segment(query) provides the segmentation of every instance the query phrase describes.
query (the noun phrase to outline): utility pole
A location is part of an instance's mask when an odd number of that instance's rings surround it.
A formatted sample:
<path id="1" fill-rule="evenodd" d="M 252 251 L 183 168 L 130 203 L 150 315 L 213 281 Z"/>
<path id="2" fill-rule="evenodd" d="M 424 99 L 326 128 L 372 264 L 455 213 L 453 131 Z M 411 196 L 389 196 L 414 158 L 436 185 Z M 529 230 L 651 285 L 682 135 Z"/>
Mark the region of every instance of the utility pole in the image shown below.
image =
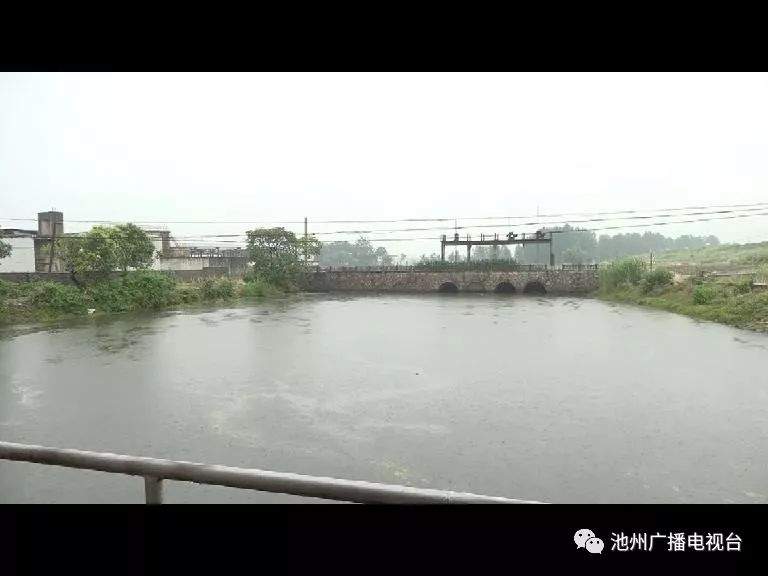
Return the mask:
<path id="1" fill-rule="evenodd" d="M 308 244 L 307 246 L 308 236 L 308 221 L 306 216 L 305 215 L 304 222 L 304 251 L 305 265 L 308 261 L 308 254 L 307 250 Z"/>
<path id="2" fill-rule="evenodd" d="M 555 262 L 554 260 L 554 256 L 552 247 L 553 237 L 553 233 L 550 232 L 549 251 L 549 266 L 554 267 Z"/>
<path id="3" fill-rule="evenodd" d="M 653 270 L 653 253 L 651 249 L 650 253 L 649 262 L 649 271 L 652 272 Z"/>
<path id="4" fill-rule="evenodd" d="M 540 264 L 540 259 L 539 244 L 536 244 L 536 265 Z M 536 212 L 537 220 L 538 222 L 539 214 L 539 205 L 537 205 Z"/>
<path id="5" fill-rule="evenodd" d="M 459 260 L 458 255 L 458 250 L 456 247 L 454 250 L 454 263 L 458 263 Z M 454 224 L 455 224 L 454 237 L 455 238 L 456 238 L 458 233 L 458 227 L 457 223 L 458 221 L 456 218 Z"/>

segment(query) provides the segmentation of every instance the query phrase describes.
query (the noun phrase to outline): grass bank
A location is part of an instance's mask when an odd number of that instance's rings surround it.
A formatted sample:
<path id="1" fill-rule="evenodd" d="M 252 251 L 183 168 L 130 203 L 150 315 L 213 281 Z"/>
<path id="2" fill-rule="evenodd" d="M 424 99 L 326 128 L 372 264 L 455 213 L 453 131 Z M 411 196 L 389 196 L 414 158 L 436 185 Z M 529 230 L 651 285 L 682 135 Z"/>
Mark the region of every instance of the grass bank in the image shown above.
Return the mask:
<path id="1" fill-rule="evenodd" d="M 110 314 L 142 310 L 159 309 L 195 303 L 233 300 L 238 298 L 261 297 L 277 295 L 287 291 L 255 278 L 241 280 L 226 278 L 207 279 L 191 282 L 181 282 L 165 274 L 149 271 L 137 271 L 128 273 L 116 279 L 86 282 L 81 287 L 46 281 L 23 283 L 0 282 L 0 323 L 11 323 L 53 320 L 63 318 L 89 315 L 92 311 L 97 314 Z"/>
<path id="2" fill-rule="evenodd" d="M 768 242 L 740 244 L 726 244 L 705 247 L 694 250 L 679 250 L 655 253 L 656 262 L 663 266 L 689 265 L 709 269 L 726 270 L 747 268 L 756 269 L 763 267 L 768 267 Z"/>
<path id="3" fill-rule="evenodd" d="M 698 319 L 711 321 L 746 329 L 768 332 L 768 291 L 755 289 L 749 280 L 735 281 L 716 281 L 693 278 L 674 283 L 672 274 L 665 270 L 657 270 L 652 273 L 645 272 L 641 262 L 633 258 L 613 263 L 601 273 L 601 285 L 597 295 L 604 300 L 642 305 L 686 315 Z"/>

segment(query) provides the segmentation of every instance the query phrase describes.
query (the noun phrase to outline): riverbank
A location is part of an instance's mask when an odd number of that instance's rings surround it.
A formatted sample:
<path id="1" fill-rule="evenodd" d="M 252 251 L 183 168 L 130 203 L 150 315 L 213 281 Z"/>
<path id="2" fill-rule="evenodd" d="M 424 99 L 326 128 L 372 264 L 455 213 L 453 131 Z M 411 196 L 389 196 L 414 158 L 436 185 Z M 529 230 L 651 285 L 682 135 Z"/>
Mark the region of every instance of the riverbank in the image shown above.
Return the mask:
<path id="1" fill-rule="evenodd" d="M 678 250 L 655 253 L 655 260 L 658 265 L 672 269 L 680 267 L 699 268 L 710 270 L 725 271 L 747 269 L 753 270 L 763 268 L 768 274 L 768 242 L 758 242 L 760 243 L 737 244 L 723 244 L 716 246 L 708 246 L 694 250 Z"/>
<path id="2" fill-rule="evenodd" d="M 47 321 L 93 314 L 110 314 L 142 310 L 160 309 L 194 303 L 232 300 L 240 298 L 273 296 L 281 294 L 285 291 L 258 279 L 243 280 L 226 278 L 207 279 L 190 282 L 182 282 L 161 273 L 149 271 L 130 272 L 119 278 L 86 283 L 79 287 L 47 281 L 36 281 L 24 283 L 15 283 L 0 281 L 0 325 L 22 322 Z"/>
<path id="3" fill-rule="evenodd" d="M 597 294 L 600 299 L 609 301 L 641 305 L 685 315 L 697 319 L 716 322 L 740 328 L 764 332 L 768 332 L 768 291 L 757 291 L 744 283 L 706 282 L 698 284 L 685 283 L 658 287 L 649 292 L 645 292 L 642 286 L 626 285 L 609 289 L 603 288 Z"/>

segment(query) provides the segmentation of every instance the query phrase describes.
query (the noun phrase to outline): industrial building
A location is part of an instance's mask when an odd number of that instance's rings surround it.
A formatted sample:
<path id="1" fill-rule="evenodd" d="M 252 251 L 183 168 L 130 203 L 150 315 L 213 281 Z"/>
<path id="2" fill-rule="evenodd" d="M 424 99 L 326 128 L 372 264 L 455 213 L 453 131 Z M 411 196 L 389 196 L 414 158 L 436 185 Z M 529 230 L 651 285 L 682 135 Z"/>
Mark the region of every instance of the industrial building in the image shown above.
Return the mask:
<path id="1" fill-rule="evenodd" d="M 30 273 L 65 272 L 64 263 L 54 254 L 52 259 L 50 248 L 55 239 L 74 235 L 65 231 L 63 213 L 56 211 L 38 212 L 38 230 L 7 228 L 0 228 L 0 238 L 13 248 L 9 257 L 0 260 L 0 273 Z M 177 245 L 168 229 L 145 229 L 155 246 L 155 258 L 151 267 L 154 270 L 179 272 L 182 276 L 186 272 L 200 272 L 202 276 L 215 275 L 242 275 L 247 269 L 247 252 L 242 249 L 199 248 Z"/>

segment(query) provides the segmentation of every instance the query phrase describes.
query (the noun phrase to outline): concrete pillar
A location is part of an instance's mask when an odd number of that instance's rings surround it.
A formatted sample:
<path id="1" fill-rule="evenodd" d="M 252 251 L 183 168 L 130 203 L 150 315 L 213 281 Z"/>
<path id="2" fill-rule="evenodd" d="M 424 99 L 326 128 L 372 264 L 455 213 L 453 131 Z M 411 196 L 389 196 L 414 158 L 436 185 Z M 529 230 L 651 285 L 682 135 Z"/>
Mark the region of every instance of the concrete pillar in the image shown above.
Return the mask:
<path id="1" fill-rule="evenodd" d="M 62 237 L 64 230 L 63 213 L 57 211 L 39 212 L 38 215 L 38 237 Z"/>
<path id="2" fill-rule="evenodd" d="M 445 246 L 444 242 L 441 242 L 441 261 L 444 262 L 445 260 Z"/>

